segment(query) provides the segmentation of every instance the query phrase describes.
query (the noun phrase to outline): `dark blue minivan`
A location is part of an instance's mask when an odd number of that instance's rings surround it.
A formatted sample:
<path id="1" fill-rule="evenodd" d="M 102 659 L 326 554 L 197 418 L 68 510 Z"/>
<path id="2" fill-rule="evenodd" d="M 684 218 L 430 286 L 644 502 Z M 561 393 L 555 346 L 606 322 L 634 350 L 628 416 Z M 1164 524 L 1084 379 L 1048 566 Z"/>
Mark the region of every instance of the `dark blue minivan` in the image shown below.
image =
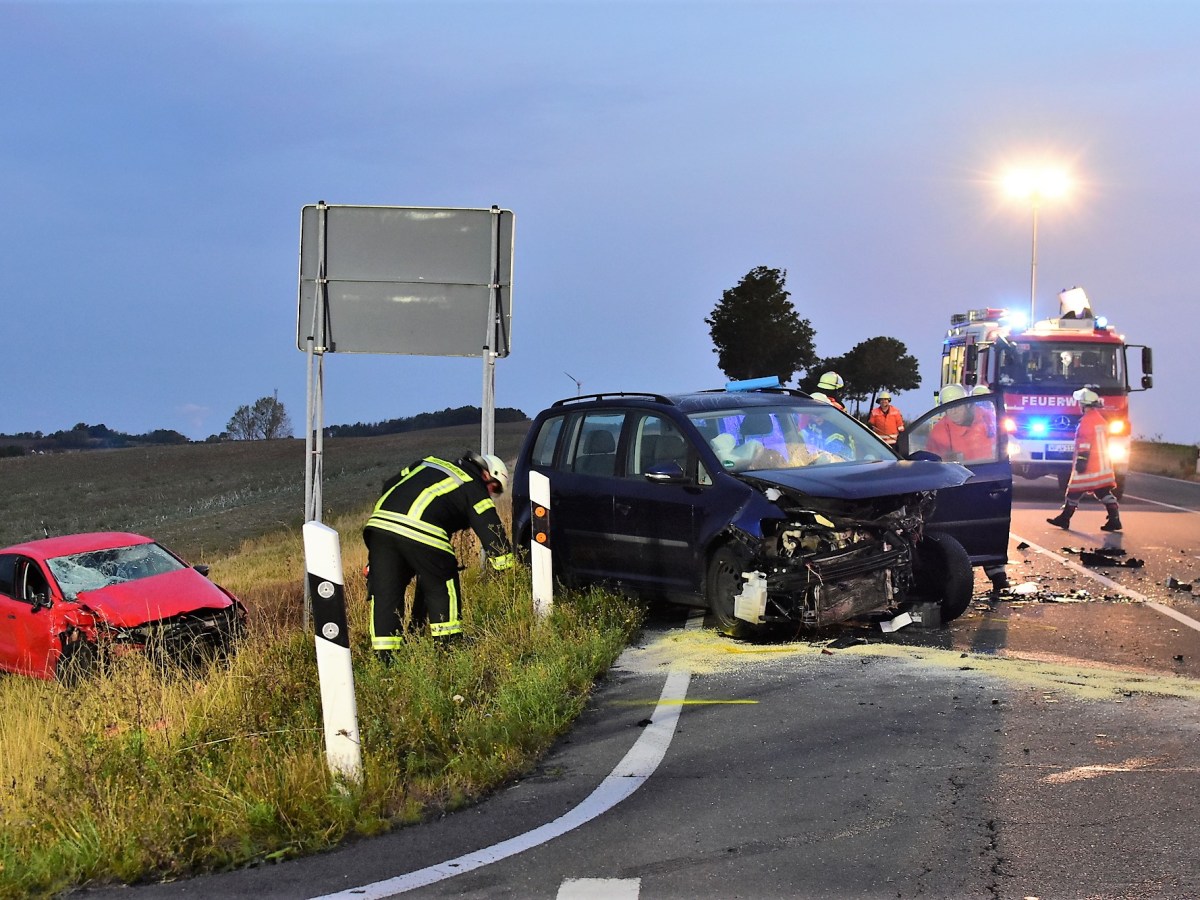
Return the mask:
<path id="1" fill-rule="evenodd" d="M 911 424 L 900 440 L 902 457 L 851 416 L 825 402 L 788 388 L 760 388 L 675 394 L 609 393 L 560 400 L 536 416 L 517 461 L 513 481 L 514 534 L 519 546 L 529 547 L 531 512 L 528 475 L 534 470 L 549 478 L 553 575 L 564 584 L 611 583 L 642 597 L 708 607 L 722 633 L 745 638 L 759 636 L 777 623 L 816 628 L 871 613 L 898 613 L 918 602 L 938 602 L 943 622 L 962 615 L 973 593 L 972 566 L 1005 562 L 1011 501 L 1011 475 L 993 395 L 973 396 L 941 406 Z M 986 432 L 958 462 L 944 461 L 925 447 L 937 438 L 940 421 L 962 405 Z"/>

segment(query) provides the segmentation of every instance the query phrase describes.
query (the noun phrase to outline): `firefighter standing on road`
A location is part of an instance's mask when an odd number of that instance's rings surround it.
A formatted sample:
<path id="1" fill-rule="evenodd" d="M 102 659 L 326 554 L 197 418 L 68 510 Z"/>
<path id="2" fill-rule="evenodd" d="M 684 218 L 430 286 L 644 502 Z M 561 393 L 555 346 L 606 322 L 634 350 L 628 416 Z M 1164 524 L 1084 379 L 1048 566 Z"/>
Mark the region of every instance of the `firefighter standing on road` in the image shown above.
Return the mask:
<path id="1" fill-rule="evenodd" d="M 460 585 L 457 560 L 449 538 L 469 525 L 480 539 L 493 570 L 509 569 L 513 564 L 512 550 L 492 498 L 504 491 L 508 480 L 507 468 L 498 457 L 469 452 L 454 463 L 431 456 L 413 463 L 385 483 L 382 495 L 363 531 L 368 551 L 368 590 L 370 595 L 372 648 L 386 654 L 401 647 L 404 637 L 405 590 L 415 575 L 416 591 L 410 618 L 410 631 L 427 623 L 434 639 L 448 640 L 462 634 Z"/>
<path id="2" fill-rule="evenodd" d="M 887 443 L 891 446 L 895 446 L 899 432 L 904 431 L 904 423 L 903 418 L 899 410 L 891 405 L 891 393 L 885 390 L 880 392 L 878 396 L 878 406 L 871 411 L 868 421 L 869 427 Z"/>
<path id="3" fill-rule="evenodd" d="M 1102 400 L 1094 391 L 1084 388 L 1074 392 L 1073 396 L 1084 411 L 1076 430 L 1073 468 L 1066 491 L 1063 508 L 1057 516 L 1046 521 L 1051 524 L 1067 530 L 1083 495 L 1090 492 L 1106 507 L 1107 519 L 1099 528 L 1106 532 L 1118 532 L 1122 530 L 1117 499 L 1113 493 L 1116 483 L 1115 473 L 1108 452 L 1108 423 L 1102 411 Z"/>

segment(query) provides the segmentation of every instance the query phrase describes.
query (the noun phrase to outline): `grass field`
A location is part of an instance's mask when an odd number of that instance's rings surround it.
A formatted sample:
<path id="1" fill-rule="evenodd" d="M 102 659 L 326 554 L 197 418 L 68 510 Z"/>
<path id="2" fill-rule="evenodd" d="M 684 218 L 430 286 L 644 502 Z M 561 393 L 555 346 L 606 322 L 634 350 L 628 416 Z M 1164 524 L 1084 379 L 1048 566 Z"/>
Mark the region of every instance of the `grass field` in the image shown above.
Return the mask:
<path id="1" fill-rule="evenodd" d="M 193 562 L 208 562 L 213 579 L 239 594 L 250 611 L 249 633 L 235 657 L 200 674 L 161 672 L 136 653 L 76 688 L 17 676 L 0 676 L 0 899 L 55 895 L 81 885 L 166 879 L 314 853 L 355 836 L 370 836 L 470 803 L 528 770 L 580 713 L 594 684 L 640 626 L 639 609 L 605 592 L 559 593 L 550 618 L 535 617 L 527 568 L 482 577 L 477 567 L 463 572 L 465 644 L 448 651 L 426 638 L 410 640 L 387 667 L 370 650 L 361 527 L 384 478 L 428 452 L 455 457 L 478 442 L 478 428 L 450 428 L 392 437 L 332 440 L 326 444 L 324 521 L 340 533 L 364 769 L 360 785 L 335 780 L 326 762 L 313 638 L 302 626 L 304 565 L 301 537 L 304 447 L 299 441 L 169 447 L 0 460 L 3 542 L 41 536 L 42 520 L 55 533 L 99 529 L 133 530 L 157 537 Z M 528 424 L 497 425 L 496 452 L 511 460 Z M 469 532 L 457 539 L 460 561 L 478 560 L 478 548 Z M 511 510 L 501 497 L 501 519 L 511 521 Z"/>
<path id="2" fill-rule="evenodd" d="M 192 562 L 204 562 L 237 548 L 243 540 L 281 529 L 300 530 L 304 511 L 305 443 L 291 440 L 164 446 L 150 448 L 40 455 L 0 459 L 0 546 L 44 536 L 43 526 L 53 535 L 99 530 L 129 531 L 151 535 Z M 324 444 L 323 519 L 360 510 L 376 498 L 385 479 L 410 462 L 432 452 L 453 459 L 479 444 L 479 427 L 463 426 L 377 437 L 329 439 Z M 495 453 L 511 463 L 528 428 L 528 422 L 496 425 Z"/>

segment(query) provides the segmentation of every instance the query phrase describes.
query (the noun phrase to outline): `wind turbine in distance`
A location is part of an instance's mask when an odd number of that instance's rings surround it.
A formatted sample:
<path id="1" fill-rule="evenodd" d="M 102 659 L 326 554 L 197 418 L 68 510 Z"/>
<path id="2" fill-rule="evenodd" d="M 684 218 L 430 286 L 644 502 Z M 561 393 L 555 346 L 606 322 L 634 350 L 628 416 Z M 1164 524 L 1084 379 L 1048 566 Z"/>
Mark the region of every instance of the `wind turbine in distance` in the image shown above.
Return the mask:
<path id="1" fill-rule="evenodd" d="M 569 373 L 565 372 L 563 373 L 574 382 L 576 386 L 577 390 L 577 397 L 580 396 L 581 388 L 581 382 Z"/>

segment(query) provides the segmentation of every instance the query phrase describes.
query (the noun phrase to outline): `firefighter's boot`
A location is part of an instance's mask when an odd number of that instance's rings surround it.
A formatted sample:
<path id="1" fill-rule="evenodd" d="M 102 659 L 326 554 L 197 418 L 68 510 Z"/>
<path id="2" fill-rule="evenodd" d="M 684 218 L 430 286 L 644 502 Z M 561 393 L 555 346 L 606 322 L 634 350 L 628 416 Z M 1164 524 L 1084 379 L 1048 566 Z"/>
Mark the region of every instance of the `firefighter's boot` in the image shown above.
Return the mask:
<path id="1" fill-rule="evenodd" d="M 1071 520 L 1075 510 L 1073 506 L 1064 505 L 1058 516 L 1045 520 L 1050 524 L 1061 528 L 1065 530 L 1069 528 Z"/>
<path id="2" fill-rule="evenodd" d="M 1106 504 L 1107 515 L 1107 519 L 1105 523 L 1099 527 L 1101 531 L 1110 532 L 1120 532 L 1122 529 L 1122 524 L 1120 520 L 1118 508 L 1116 504 Z"/>

